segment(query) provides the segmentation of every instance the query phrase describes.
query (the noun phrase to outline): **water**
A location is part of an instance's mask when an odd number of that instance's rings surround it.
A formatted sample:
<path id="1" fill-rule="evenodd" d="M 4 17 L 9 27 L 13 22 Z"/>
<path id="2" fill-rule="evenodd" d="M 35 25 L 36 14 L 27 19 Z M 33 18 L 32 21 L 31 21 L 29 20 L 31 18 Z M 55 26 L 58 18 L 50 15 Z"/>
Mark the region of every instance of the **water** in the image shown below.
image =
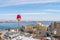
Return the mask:
<path id="1" fill-rule="evenodd" d="M 17 28 L 18 27 L 18 23 L 14 22 L 15 23 L 9 22 L 10 23 L 6 22 L 2 22 L 4 23 L 0 23 L 0 29 L 4 29 L 11 28 Z M 23 25 L 33 25 L 37 23 L 36 21 L 31 21 L 33 22 L 21 22 L 19 23 L 20 25 L 21 28 Z M 51 24 L 51 21 L 41 21 L 42 24 L 47 24 L 47 25 Z M 39 23 L 40 23 L 40 22 L 39 21 Z"/>

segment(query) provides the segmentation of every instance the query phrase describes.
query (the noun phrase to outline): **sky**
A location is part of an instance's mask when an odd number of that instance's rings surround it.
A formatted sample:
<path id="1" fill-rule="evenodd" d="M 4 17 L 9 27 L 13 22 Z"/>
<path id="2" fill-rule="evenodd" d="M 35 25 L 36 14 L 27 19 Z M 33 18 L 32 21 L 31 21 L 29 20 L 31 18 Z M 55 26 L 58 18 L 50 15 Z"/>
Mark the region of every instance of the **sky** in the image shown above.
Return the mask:
<path id="1" fill-rule="evenodd" d="M 24 21 L 22 20 L 27 21 L 60 21 L 60 0 L 0 0 L 0 20 L 17 20 L 16 17 L 17 14 L 20 14 L 22 16 L 21 21 Z"/>

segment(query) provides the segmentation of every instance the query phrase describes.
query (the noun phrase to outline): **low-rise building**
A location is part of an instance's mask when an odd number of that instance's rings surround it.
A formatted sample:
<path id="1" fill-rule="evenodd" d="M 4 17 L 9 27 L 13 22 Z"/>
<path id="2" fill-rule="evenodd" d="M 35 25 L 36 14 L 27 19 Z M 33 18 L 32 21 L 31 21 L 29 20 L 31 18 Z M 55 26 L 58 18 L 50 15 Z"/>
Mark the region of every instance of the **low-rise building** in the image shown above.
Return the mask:
<path id="1" fill-rule="evenodd" d="M 54 25 L 57 37 L 58 36 L 60 36 L 60 22 L 54 22 Z"/>

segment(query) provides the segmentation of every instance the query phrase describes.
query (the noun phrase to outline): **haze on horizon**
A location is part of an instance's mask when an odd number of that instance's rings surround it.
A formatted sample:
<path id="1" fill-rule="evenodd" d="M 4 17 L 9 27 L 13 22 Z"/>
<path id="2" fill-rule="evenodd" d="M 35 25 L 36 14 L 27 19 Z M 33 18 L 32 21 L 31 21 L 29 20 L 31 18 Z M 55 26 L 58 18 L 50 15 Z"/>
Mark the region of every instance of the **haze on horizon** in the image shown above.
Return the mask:
<path id="1" fill-rule="evenodd" d="M 30 20 L 35 21 L 41 21 L 39 20 L 44 21 L 60 21 L 60 0 L 0 0 L 0 20 L 16 20 L 16 16 L 17 14 L 21 14 L 22 15 L 22 19 L 20 20 L 26 20 L 26 21 Z"/>

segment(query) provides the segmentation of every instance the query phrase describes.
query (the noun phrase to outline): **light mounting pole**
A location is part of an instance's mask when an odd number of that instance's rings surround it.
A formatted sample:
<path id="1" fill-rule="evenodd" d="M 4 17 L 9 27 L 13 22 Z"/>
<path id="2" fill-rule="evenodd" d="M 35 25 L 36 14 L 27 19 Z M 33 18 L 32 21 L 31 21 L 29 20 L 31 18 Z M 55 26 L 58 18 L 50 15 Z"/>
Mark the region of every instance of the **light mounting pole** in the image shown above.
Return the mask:
<path id="1" fill-rule="evenodd" d="M 18 23 L 18 27 L 17 32 L 19 29 L 19 25 L 20 27 L 19 23 L 21 19 L 21 15 L 19 13 L 17 16 Z"/>

